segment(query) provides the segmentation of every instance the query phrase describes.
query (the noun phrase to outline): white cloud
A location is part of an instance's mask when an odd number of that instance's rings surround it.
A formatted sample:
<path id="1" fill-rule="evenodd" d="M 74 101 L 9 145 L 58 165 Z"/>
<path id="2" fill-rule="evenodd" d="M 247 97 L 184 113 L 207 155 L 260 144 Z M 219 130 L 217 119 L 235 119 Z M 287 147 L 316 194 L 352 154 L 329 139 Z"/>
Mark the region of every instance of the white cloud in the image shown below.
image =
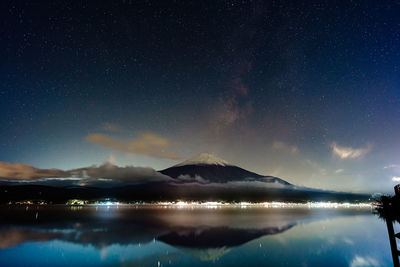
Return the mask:
<path id="1" fill-rule="evenodd" d="M 354 241 L 352 239 L 345 237 L 343 238 L 343 242 L 345 242 L 345 243 L 350 245 L 354 245 Z"/>
<path id="2" fill-rule="evenodd" d="M 68 171 L 75 177 L 84 178 L 103 179 L 116 180 L 128 182 L 141 182 L 164 181 L 169 181 L 173 179 L 168 176 L 162 174 L 151 168 L 147 167 L 138 167 L 130 166 L 120 167 L 113 164 L 109 162 L 99 166 L 94 166 Z"/>
<path id="3" fill-rule="evenodd" d="M 367 267 L 372 266 L 370 267 L 375 267 L 379 266 L 379 264 L 377 260 L 371 257 L 367 256 L 368 257 L 363 257 L 358 255 L 357 254 L 351 262 L 350 265 L 352 267 Z"/>
<path id="4" fill-rule="evenodd" d="M 383 169 L 392 169 L 396 171 L 400 171 L 400 165 L 398 164 L 391 164 L 383 167 L 385 168 Z"/>
<path id="5" fill-rule="evenodd" d="M 202 177 L 198 175 L 196 175 L 193 177 L 189 175 L 181 175 L 176 178 L 179 179 L 183 181 L 190 181 L 197 182 L 202 184 L 209 183 L 209 180 L 205 179 Z"/>
<path id="6" fill-rule="evenodd" d="M 397 176 L 393 176 L 392 179 L 392 181 L 396 182 L 400 182 L 400 177 Z"/>
<path id="7" fill-rule="evenodd" d="M 333 155 L 337 156 L 342 159 L 353 159 L 362 157 L 370 151 L 371 147 L 370 145 L 366 145 L 368 146 L 364 148 L 356 148 L 340 146 L 333 142 L 331 145 Z"/>
<path id="8" fill-rule="evenodd" d="M 384 166 L 384 169 L 396 168 L 400 167 L 400 165 L 395 164 L 392 164 Z"/>
<path id="9" fill-rule="evenodd" d="M 246 187 L 249 188 L 291 188 L 293 187 L 278 182 L 278 181 L 273 182 L 253 181 L 229 181 L 231 182 L 221 183 L 212 183 L 208 184 L 209 186 L 224 187 L 244 188 Z"/>
<path id="10" fill-rule="evenodd" d="M 345 170 L 343 169 L 338 169 L 334 172 L 338 174 L 343 172 Z"/>

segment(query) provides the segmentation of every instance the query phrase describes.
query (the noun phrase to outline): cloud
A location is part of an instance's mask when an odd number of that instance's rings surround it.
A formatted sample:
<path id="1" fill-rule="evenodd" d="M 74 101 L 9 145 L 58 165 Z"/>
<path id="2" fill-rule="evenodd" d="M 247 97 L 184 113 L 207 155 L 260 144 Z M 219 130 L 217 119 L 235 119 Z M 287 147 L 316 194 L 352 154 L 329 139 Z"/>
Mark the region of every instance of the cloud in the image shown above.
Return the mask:
<path id="1" fill-rule="evenodd" d="M 287 188 L 293 189 L 293 187 L 292 186 L 283 184 L 277 181 L 273 182 L 258 181 L 254 180 L 240 181 L 230 181 L 222 183 L 212 182 L 205 180 L 204 181 L 194 180 L 194 178 L 189 176 L 187 179 L 179 178 L 185 181 L 197 182 L 197 184 L 206 187 L 232 188 L 270 188 L 278 189 Z M 186 183 L 182 185 L 185 186 L 189 186 L 193 184 L 191 183 Z M 202 177 L 198 177 L 198 178 L 203 179 Z"/>
<path id="2" fill-rule="evenodd" d="M 393 176 L 392 179 L 392 181 L 396 182 L 400 182 L 400 177 L 397 176 Z"/>
<path id="3" fill-rule="evenodd" d="M 389 164 L 391 165 L 387 165 L 382 168 L 385 169 L 386 171 L 386 169 L 390 170 L 390 171 L 393 175 L 391 180 L 394 182 L 400 182 L 400 165 L 398 164 Z"/>
<path id="4" fill-rule="evenodd" d="M 173 179 L 168 176 L 162 174 L 151 168 L 147 167 L 138 167 L 130 166 L 120 167 L 113 164 L 109 162 L 99 166 L 93 166 L 72 170 L 69 171 L 72 176 L 81 178 L 96 179 L 105 179 L 121 181 L 128 182 L 144 182 L 165 181 L 169 181 Z M 91 182 L 89 180 L 84 182 Z"/>
<path id="5" fill-rule="evenodd" d="M 230 182 L 219 184 L 214 183 L 210 185 L 226 187 L 244 187 L 263 188 L 292 188 L 292 187 L 278 182 L 278 181 L 273 182 L 255 181 L 230 181 Z"/>
<path id="6" fill-rule="evenodd" d="M 199 175 L 196 175 L 193 177 L 189 175 L 181 175 L 176 178 L 178 179 L 186 182 L 188 181 L 197 182 L 203 184 L 209 183 L 210 181 L 206 179 L 205 179 Z"/>
<path id="7" fill-rule="evenodd" d="M 212 187 L 227 188 L 287 188 L 294 189 L 293 185 L 287 184 L 283 181 L 278 178 L 269 176 L 261 178 L 247 178 L 243 180 L 239 181 L 214 182 L 213 182 L 198 175 L 193 176 L 187 175 L 180 175 L 177 179 L 186 183 L 180 184 L 186 186 L 190 186 L 194 184 L 192 183 L 196 183 L 199 185 Z"/>
<path id="8" fill-rule="evenodd" d="M 362 157 L 370 151 L 371 147 L 370 145 L 366 145 L 368 146 L 364 148 L 356 148 L 340 146 L 333 142 L 331 145 L 333 155 L 335 155 L 342 159 L 353 159 Z"/>
<path id="9" fill-rule="evenodd" d="M 93 166 L 69 170 L 66 171 L 57 169 L 40 169 L 24 164 L 13 164 L 4 162 L 0 162 L 0 178 L 9 181 L 24 181 L 47 182 L 54 185 L 61 184 L 77 183 L 83 185 L 91 184 L 96 181 L 104 180 L 130 182 L 144 182 L 169 181 L 173 179 L 168 176 L 164 175 L 149 167 L 139 167 L 129 166 L 121 167 L 109 162 L 99 166 L 93 165 Z"/>
<path id="10" fill-rule="evenodd" d="M 293 146 L 280 141 L 274 141 L 272 144 L 272 148 L 276 150 L 284 150 L 288 151 L 293 154 L 300 152 L 297 146 Z"/>
<path id="11" fill-rule="evenodd" d="M 343 169 L 338 169 L 334 172 L 338 174 L 343 172 L 345 170 Z"/>
<path id="12" fill-rule="evenodd" d="M 0 177 L 9 180 L 36 180 L 46 178 L 66 178 L 70 176 L 70 172 L 57 169 L 39 169 L 26 164 L 16 163 L 15 164 L 4 162 L 0 162 Z"/>
<path id="13" fill-rule="evenodd" d="M 378 261 L 375 259 L 371 257 L 367 256 L 368 257 L 364 257 L 357 255 L 356 255 L 350 264 L 351 267 L 366 267 L 371 266 L 375 267 L 376 266 L 380 266 Z"/>
<path id="14" fill-rule="evenodd" d="M 396 164 L 391 164 L 383 167 L 385 168 L 383 169 L 393 169 L 399 171 L 400 169 L 400 165 Z"/>
<path id="15" fill-rule="evenodd" d="M 116 138 L 103 134 L 96 133 L 88 135 L 86 138 L 86 140 L 97 145 L 111 149 L 133 153 L 145 155 L 153 157 L 162 158 L 172 159 L 176 160 L 181 158 L 177 153 L 170 150 L 172 146 L 172 142 L 168 139 L 157 134 L 151 132 L 147 132 L 141 134 L 138 138 L 125 141 L 120 140 Z"/>

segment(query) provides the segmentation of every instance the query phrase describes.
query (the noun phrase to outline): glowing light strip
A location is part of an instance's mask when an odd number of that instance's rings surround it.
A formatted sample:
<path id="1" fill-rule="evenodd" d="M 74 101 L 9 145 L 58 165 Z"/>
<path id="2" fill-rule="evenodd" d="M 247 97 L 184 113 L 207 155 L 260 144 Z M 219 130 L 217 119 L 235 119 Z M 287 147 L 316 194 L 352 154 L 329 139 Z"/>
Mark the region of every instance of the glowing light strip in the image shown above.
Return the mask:
<path id="1" fill-rule="evenodd" d="M 166 202 L 144 203 L 133 203 L 131 204 L 127 203 L 110 201 L 100 202 L 96 202 L 91 204 L 87 204 L 85 200 L 80 200 L 76 199 L 71 203 L 66 203 L 66 205 L 77 206 L 115 206 L 158 206 L 164 207 L 193 208 L 199 207 L 200 208 L 211 208 L 234 207 L 245 208 L 250 207 L 279 208 L 374 208 L 374 202 L 366 203 L 349 203 L 327 202 L 309 202 L 305 203 L 285 202 L 247 202 L 231 203 L 211 201 L 211 202 L 182 201 Z M 22 202 L 16 202 L 13 204 L 28 205 L 36 205 L 31 201 L 26 201 Z M 8 203 L 11 205 L 14 203 Z M 40 205 L 46 205 L 45 203 Z"/>
<path id="2" fill-rule="evenodd" d="M 239 207 L 243 208 L 250 207 L 255 207 L 278 208 L 293 208 L 297 207 L 308 208 L 372 208 L 374 203 L 348 203 L 326 202 L 309 202 L 305 203 L 283 202 L 266 202 L 256 203 L 246 202 L 234 203 L 212 202 L 191 202 L 179 201 L 177 202 L 159 202 L 151 204 L 143 204 L 146 205 L 171 206 L 172 207 Z"/>

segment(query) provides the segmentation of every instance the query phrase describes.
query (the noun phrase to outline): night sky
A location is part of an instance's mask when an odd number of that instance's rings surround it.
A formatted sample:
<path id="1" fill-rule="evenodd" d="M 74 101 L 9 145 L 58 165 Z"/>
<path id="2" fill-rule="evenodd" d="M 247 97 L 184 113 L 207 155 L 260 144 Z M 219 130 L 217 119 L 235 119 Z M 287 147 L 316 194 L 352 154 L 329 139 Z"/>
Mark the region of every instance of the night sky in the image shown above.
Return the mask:
<path id="1" fill-rule="evenodd" d="M 214 153 L 232 163 L 258 173 L 280 177 L 292 183 L 316 188 L 357 192 L 390 192 L 400 178 L 400 4 L 393 1 L 117 1 L 110 1 L 1 1 L 0 7 L 0 161 L 7 163 L 22 163 L 43 169 L 55 168 L 65 170 L 109 162 L 119 165 L 147 166 L 160 170 L 201 152 Z"/>

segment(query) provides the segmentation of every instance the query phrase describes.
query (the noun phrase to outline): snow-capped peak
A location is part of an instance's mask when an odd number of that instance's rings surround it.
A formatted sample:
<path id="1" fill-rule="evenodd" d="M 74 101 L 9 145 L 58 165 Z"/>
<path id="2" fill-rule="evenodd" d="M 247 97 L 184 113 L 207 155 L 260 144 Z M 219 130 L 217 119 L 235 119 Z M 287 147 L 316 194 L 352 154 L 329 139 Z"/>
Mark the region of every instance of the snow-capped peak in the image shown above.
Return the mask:
<path id="1" fill-rule="evenodd" d="M 191 165 L 218 165 L 223 166 L 230 165 L 228 162 L 220 158 L 213 154 L 205 153 L 200 153 L 192 158 L 180 163 L 174 166 L 176 166 L 176 167 L 180 166 Z"/>

